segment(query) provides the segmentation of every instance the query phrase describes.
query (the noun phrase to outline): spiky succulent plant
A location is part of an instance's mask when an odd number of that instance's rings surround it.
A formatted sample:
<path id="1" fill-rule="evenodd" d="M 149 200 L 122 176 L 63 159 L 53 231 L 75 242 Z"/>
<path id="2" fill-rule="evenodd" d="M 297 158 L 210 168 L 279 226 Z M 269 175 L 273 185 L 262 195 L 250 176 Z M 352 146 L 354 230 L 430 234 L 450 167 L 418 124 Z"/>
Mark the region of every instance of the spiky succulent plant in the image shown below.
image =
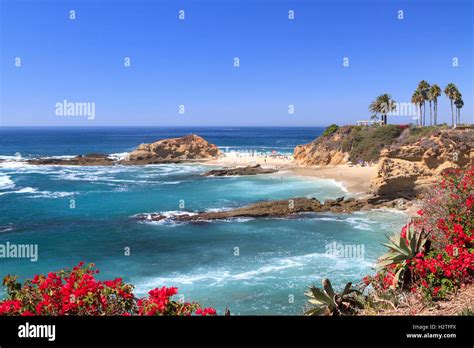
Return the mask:
<path id="1" fill-rule="evenodd" d="M 309 299 L 308 302 L 315 307 L 313 307 L 305 312 L 304 314 L 310 316 L 331 315 L 335 316 L 344 315 L 353 315 L 357 308 L 362 308 L 362 302 L 358 297 L 363 294 L 358 290 L 352 287 L 352 282 L 347 283 L 344 289 L 341 293 L 336 293 L 333 288 L 328 278 L 322 280 L 323 289 L 316 288 L 315 286 L 311 286 L 305 294 Z"/>
<path id="2" fill-rule="evenodd" d="M 390 250 L 381 256 L 377 264 L 378 268 L 384 269 L 391 265 L 397 265 L 394 277 L 393 287 L 396 287 L 401 281 L 403 284 L 405 273 L 408 267 L 406 261 L 414 258 L 419 253 L 425 251 L 425 247 L 427 243 L 428 239 L 424 232 L 424 230 L 418 231 L 411 226 L 406 227 L 406 239 L 400 233 L 396 233 L 388 238 L 388 243 L 382 244 Z"/>

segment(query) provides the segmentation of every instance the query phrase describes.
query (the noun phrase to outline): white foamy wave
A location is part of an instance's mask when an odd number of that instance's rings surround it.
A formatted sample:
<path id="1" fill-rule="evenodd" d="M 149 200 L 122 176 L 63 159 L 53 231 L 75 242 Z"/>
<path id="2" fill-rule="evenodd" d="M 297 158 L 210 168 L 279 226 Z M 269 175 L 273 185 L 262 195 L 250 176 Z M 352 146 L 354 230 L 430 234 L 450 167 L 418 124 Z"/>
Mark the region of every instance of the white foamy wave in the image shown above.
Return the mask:
<path id="1" fill-rule="evenodd" d="M 75 155 L 58 155 L 56 156 L 49 156 L 43 157 L 41 158 L 50 159 L 71 159 L 77 156 Z"/>
<path id="2" fill-rule="evenodd" d="M 0 168 L 21 168 L 29 165 L 24 161 L 19 160 L 17 161 L 10 161 L 0 162 Z"/>
<path id="3" fill-rule="evenodd" d="M 302 269 L 312 262 L 331 259 L 329 271 L 353 272 L 354 268 L 359 269 L 364 269 L 372 267 L 375 261 L 361 259 L 343 258 L 323 253 L 312 253 L 298 256 L 271 259 L 265 264 L 250 270 L 238 272 L 231 272 L 230 268 L 225 268 L 209 270 L 203 270 L 199 273 L 189 274 L 174 273 L 167 277 L 159 277 L 136 283 L 138 292 L 158 286 L 178 284 L 183 284 L 187 285 L 200 282 L 204 282 L 208 285 L 221 285 L 226 282 L 233 281 L 260 281 L 271 278 L 286 277 L 280 273 L 292 269 Z"/>
<path id="4" fill-rule="evenodd" d="M 28 195 L 28 198 L 60 198 L 69 196 L 77 194 L 74 192 L 56 192 L 44 191 L 40 191 L 36 188 L 32 187 L 25 187 L 17 190 L 11 191 L 0 192 L 0 195 L 13 194 L 17 194 Z"/>
<path id="5" fill-rule="evenodd" d="M 11 180 L 10 176 L 1 174 L 3 175 L 0 175 L 0 188 L 1 190 L 6 189 L 10 189 L 14 187 L 15 187 L 15 183 Z"/>
<path id="6" fill-rule="evenodd" d="M 189 223 L 187 222 L 174 221 L 173 216 L 188 215 L 192 216 L 198 214 L 196 213 L 191 212 L 175 211 L 165 211 L 163 212 L 154 213 L 146 214 L 137 214 L 132 216 L 134 217 L 146 215 L 148 216 L 145 220 L 141 220 L 140 223 L 143 223 L 153 225 L 158 225 L 177 226 L 179 225 Z M 161 220 L 155 221 L 152 220 L 152 214 L 158 214 L 164 216 L 165 218 Z"/>
<path id="7" fill-rule="evenodd" d="M 11 194 L 24 194 L 33 193 L 39 191 L 35 188 L 31 187 L 27 187 L 14 191 L 12 191 L 0 192 L 0 195 Z"/>
<path id="8" fill-rule="evenodd" d="M 109 153 L 108 158 L 115 160 L 124 160 L 126 158 L 129 153 L 130 152 L 121 152 L 123 153 L 118 153 L 110 154 Z"/>
<path id="9" fill-rule="evenodd" d="M 335 180 L 336 179 L 323 179 L 326 180 L 330 181 L 333 184 L 338 187 L 344 192 L 348 193 L 349 192 L 345 186 L 340 182 Z"/>
<path id="10" fill-rule="evenodd" d="M 35 195 L 31 196 L 31 198 L 61 198 L 76 195 L 76 193 L 74 192 L 59 192 L 41 191 L 37 191 L 36 190 Z"/>
<path id="11" fill-rule="evenodd" d="M 9 161 L 18 161 L 23 159 L 24 158 L 20 155 L 12 155 L 14 156 L 8 155 L 0 155 L 0 159 L 2 160 Z"/>
<path id="12" fill-rule="evenodd" d="M 14 229 L 13 225 L 11 224 L 8 225 L 0 226 L 0 233 L 7 232 L 8 232 Z"/>

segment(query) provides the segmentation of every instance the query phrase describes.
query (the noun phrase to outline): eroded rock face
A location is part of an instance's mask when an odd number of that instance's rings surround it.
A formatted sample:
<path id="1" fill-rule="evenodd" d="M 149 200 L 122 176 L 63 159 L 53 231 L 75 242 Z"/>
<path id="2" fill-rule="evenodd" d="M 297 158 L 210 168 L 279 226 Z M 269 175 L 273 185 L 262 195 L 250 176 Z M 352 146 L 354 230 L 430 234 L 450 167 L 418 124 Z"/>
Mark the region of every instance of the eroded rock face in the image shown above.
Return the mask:
<path id="1" fill-rule="evenodd" d="M 342 150 L 342 145 L 345 137 L 347 137 L 351 130 L 350 127 L 340 127 L 334 134 L 325 137 L 323 136 L 319 137 L 310 143 L 303 145 L 298 145 L 294 151 L 294 158 L 296 163 L 306 166 L 321 165 L 323 166 L 328 165 L 346 164 L 349 160 L 349 153 Z"/>
<path id="2" fill-rule="evenodd" d="M 338 213 L 349 213 L 361 210 L 369 210 L 378 207 L 385 207 L 405 209 L 405 202 L 393 201 L 381 200 L 377 198 L 360 200 L 352 198 L 344 199 L 344 197 L 333 200 L 329 199 L 322 203 L 315 198 L 298 197 L 284 200 L 278 200 L 259 202 L 239 208 L 216 212 L 200 212 L 194 213 L 188 212 L 178 213 L 170 216 L 158 213 L 136 215 L 135 219 L 142 221 L 159 221 L 168 219 L 173 221 L 186 222 L 193 222 L 219 220 L 246 217 L 257 218 L 274 217 L 278 217 L 282 218 L 289 217 L 302 213 L 331 212 Z"/>
<path id="3" fill-rule="evenodd" d="M 266 174 L 278 172 L 278 169 L 266 168 L 262 168 L 259 163 L 257 165 L 241 167 L 229 168 L 220 169 L 212 170 L 203 174 L 205 176 L 226 176 L 247 175 L 251 175 Z"/>
<path id="4" fill-rule="evenodd" d="M 165 139 L 149 144 L 142 144 L 135 150 L 129 153 L 128 159 L 121 161 L 125 164 L 142 164 L 165 163 L 172 163 L 197 160 L 206 160 L 218 157 L 222 155 L 221 151 L 217 147 L 217 146 L 208 142 L 201 137 L 193 134 L 178 138 Z"/>
<path id="5" fill-rule="evenodd" d="M 386 149 L 382 150 L 377 173 L 371 183 L 373 194 L 383 197 L 397 197 L 406 196 L 411 197 L 416 196 L 439 179 L 444 170 L 454 168 L 464 168 L 474 164 L 474 130 L 469 129 L 461 130 L 451 130 L 441 130 L 441 131 L 408 144 L 395 144 Z"/>

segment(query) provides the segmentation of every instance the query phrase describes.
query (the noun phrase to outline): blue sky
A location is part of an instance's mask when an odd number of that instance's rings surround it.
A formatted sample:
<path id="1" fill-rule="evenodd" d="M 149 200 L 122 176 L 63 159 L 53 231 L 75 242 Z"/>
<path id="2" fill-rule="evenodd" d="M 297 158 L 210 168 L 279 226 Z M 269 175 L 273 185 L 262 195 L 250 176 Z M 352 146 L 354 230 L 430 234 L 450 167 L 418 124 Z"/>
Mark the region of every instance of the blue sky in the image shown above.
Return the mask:
<path id="1" fill-rule="evenodd" d="M 115 1 L 67 0 L 45 1 L 1 0 L 1 126 L 117 126 L 122 125 L 193 126 L 324 126 L 332 123 L 347 124 L 370 117 L 367 106 L 377 94 L 390 93 L 396 101 L 407 102 L 420 79 L 439 84 L 442 88 L 449 82 L 454 82 L 463 94 L 465 105 L 462 111 L 463 120 L 473 122 L 473 6 L 471 0 L 363 0 L 359 1 L 277 0 L 201 0 Z M 65 99 L 72 102 L 95 102 L 96 114 L 93 120 L 83 117 L 62 117 L 55 115 L 55 104 Z M 450 120 L 449 103 L 443 94 L 438 104 L 441 122 Z M 388 120 L 395 123 L 409 123 L 410 117 L 395 117 Z M 131 58 L 131 66 L 127 69 L 123 64 L 125 56 Z M 240 57 L 240 68 L 233 67 L 233 57 Z M 185 21 L 178 20 L 178 12 L 185 9 Z M 295 20 L 288 20 L 288 10 L 295 10 Z M 459 67 L 452 67 L 452 57 L 459 57 Z M 76 20 L 69 20 L 70 9 L 76 10 Z M 397 10 L 404 10 L 404 20 L 397 19 Z M 295 105 L 295 114 L 288 114 L 289 104 Z M 15 67 L 15 57 L 21 57 L 21 67 Z M 343 57 L 349 57 L 349 67 L 343 67 Z M 185 105 L 185 114 L 178 113 L 179 105 Z"/>

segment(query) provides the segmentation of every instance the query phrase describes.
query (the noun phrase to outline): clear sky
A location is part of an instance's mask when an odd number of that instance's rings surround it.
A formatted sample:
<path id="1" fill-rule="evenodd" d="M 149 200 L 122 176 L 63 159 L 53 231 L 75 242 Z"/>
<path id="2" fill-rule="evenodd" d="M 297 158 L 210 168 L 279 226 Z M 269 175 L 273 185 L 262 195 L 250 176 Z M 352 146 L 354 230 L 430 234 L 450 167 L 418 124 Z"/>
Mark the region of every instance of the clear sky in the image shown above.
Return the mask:
<path id="1" fill-rule="evenodd" d="M 396 101 L 407 103 L 421 78 L 443 87 L 449 82 L 455 83 L 463 94 L 465 106 L 462 110 L 463 120 L 473 122 L 473 0 L 362 0 L 358 1 L 278 0 L 163 0 L 153 1 L 133 0 L 121 1 L 63 0 L 45 1 L 1 0 L 1 124 L 7 126 L 110 126 L 114 125 L 193 126 L 324 126 L 332 123 L 347 124 L 371 117 L 366 107 L 380 93 L 390 93 Z M 71 102 L 95 102 L 95 118 L 56 116 L 55 105 L 65 99 Z M 440 121 L 450 121 L 449 103 L 443 94 L 439 103 Z M 391 117 L 388 122 L 411 123 L 410 117 Z M 178 10 L 185 10 L 185 21 L 178 18 Z M 288 20 L 288 10 L 294 10 L 295 20 Z M 124 57 L 130 57 L 131 67 L 124 67 Z M 76 10 L 76 19 L 69 19 L 69 10 Z M 459 67 L 452 67 L 453 57 L 458 57 Z M 295 106 L 295 114 L 287 113 L 290 104 Z M 403 10 L 404 20 L 397 19 L 398 10 Z M 240 67 L 234 67 L 234 57 L 240 58 Z M 343 57 L 349 58 L 349 67 L 343 67 Z M 179 105 L 185 105 L 185 114 L 179 114 Z M 21 67 L 15 66 L 17 56 L 21 59 Z"/>

